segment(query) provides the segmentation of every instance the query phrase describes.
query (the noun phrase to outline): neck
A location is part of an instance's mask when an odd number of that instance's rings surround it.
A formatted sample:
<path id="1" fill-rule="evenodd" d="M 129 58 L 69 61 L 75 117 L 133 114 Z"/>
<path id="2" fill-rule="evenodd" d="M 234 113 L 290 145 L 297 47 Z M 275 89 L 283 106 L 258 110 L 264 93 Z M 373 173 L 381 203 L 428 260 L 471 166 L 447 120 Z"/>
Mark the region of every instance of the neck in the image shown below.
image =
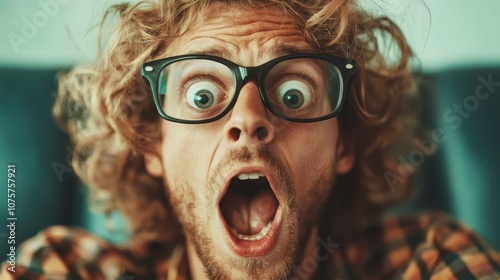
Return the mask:
<path id="1" fill-rule="evenodd" d="M 186 238 L 186 245 L 188 257 L 190 273 L 191 273 L 191 279 L 196 280 L 209 280 L 209 276 L 205 273 L 205 269 L 203 265 L 196 252 L 196 250 L 193 243 L 191 242 L 190 242 L 189 238 Z"/>

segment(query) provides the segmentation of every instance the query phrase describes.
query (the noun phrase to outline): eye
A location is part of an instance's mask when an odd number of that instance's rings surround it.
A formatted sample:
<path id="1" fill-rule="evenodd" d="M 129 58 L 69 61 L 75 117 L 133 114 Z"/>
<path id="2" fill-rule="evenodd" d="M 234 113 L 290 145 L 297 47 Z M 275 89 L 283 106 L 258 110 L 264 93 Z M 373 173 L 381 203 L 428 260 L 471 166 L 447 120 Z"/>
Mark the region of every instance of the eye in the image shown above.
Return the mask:
<path id="1" fill-rule="evenodd" d="M 200 81 L 202 82 L 197 82 L 193 84 L 187 89 L 186 94 L 186 100 L 189 105 L 194 108 L 199 109 L 207 109 L 211 107 L 217 102 L 221 93 L 220 89 L 214 84 L 208 81 Z"/>
<path id="2" fill-rule="evenodd" d="M 281 104 L 290 109 L 299 109 L 303 107 L 308 105 L 311 101 L 312 95 L 310 88 L 303 82 L 296 80 L 291 80 L 283 83 L 275 90 L 276 94 L 277 101 Z"/>

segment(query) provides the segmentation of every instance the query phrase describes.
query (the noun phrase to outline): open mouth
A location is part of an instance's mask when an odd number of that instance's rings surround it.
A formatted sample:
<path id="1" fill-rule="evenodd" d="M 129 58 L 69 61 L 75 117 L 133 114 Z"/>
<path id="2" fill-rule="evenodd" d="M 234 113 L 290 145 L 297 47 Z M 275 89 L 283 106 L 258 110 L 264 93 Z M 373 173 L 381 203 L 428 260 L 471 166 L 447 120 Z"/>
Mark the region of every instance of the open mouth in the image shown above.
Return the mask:
<path id="1" fill-rule="evenodd" d="M 266 176 L 259 172 L 241 173 L 231 179 L 225 193 L 220 202 L 220 209 L 229 239 L 229 245 L 236 253 L 242 256 L 256 256 L 265 254 L 273 247 L 276 236 L 278 232 L 280 217 L 280 212 L 279 201 L 274 192 Z"/>

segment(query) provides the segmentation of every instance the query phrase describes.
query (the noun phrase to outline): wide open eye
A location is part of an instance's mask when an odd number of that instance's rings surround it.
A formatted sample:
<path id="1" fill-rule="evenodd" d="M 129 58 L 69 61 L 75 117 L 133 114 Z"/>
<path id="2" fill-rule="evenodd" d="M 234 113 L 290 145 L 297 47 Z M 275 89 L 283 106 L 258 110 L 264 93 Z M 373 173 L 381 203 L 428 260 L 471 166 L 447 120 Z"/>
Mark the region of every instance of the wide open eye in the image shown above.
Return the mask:
<path id="1" fill-rule="evenodd" d="M 293 109 L 291 110 L 299 109 L 305 107 L 310 104 L 312 98 L 312 94 L 311 90 L 308 85 L 301 81 L 297 80 L 288 80 L 283 83 L 276 88 L 275 93 L 276 102 L 281 105 L 284 106 L 283 109 Z"/>
<path id="2" fill-rule="evenodd" d="M 196 82 L 189 86 L 186 92 L 186 102 L 192 107 L 198 109 L 209 109 L 215 104 L 213 103 L 217 104 L 220 100 L 221 91 L 218 86 L 213 83 L 209 81 L 199 81 L 201 82 Z"/>

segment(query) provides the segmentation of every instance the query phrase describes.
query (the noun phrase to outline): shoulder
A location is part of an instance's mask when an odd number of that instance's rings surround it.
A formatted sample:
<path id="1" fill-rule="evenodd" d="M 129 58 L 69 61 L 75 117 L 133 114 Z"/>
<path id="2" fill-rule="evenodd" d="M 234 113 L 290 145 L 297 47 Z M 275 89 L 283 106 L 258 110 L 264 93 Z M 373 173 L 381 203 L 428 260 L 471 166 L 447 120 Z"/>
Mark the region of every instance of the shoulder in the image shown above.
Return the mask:
<path id="1" fill-rule="evenodd" d="M 58 226 L 53 226 L 41 232 L 21 245 L 16 255 L 15 268 L 8 270 L 12 266 L 7 262 L 2 263 L 1 279 L 107 279 L 117 279 L 126 271 L 133 268 L 130 258 L 126 257 L 127 252 L 81 229 Z"/>
<path id="2" fill-rule="evenodd" d="M 415 247 L 407 265 L 403 266 L 399 274 L 405 279 L 415 278 L 446 279 L 500 279 L 500 254 L 496 251 L 484 240 L 468 227 L 460 223 L 448 216 L 441 214 L 428 214 L 415 220 L 421 223 L 421 228 L 425 239 Z"/>
<path id="3" fill-rule="evenodd" d="M 363 238 L 346 247 L 346 258 L 353 268 L 358 266 L 365 273 L 364 278 L 378 275 L 407 279 L 500 279 L 500 254 L 469 228 L 447 215 L 437 212 L 415 216 L 390 217 L 367 226 Z"/>

